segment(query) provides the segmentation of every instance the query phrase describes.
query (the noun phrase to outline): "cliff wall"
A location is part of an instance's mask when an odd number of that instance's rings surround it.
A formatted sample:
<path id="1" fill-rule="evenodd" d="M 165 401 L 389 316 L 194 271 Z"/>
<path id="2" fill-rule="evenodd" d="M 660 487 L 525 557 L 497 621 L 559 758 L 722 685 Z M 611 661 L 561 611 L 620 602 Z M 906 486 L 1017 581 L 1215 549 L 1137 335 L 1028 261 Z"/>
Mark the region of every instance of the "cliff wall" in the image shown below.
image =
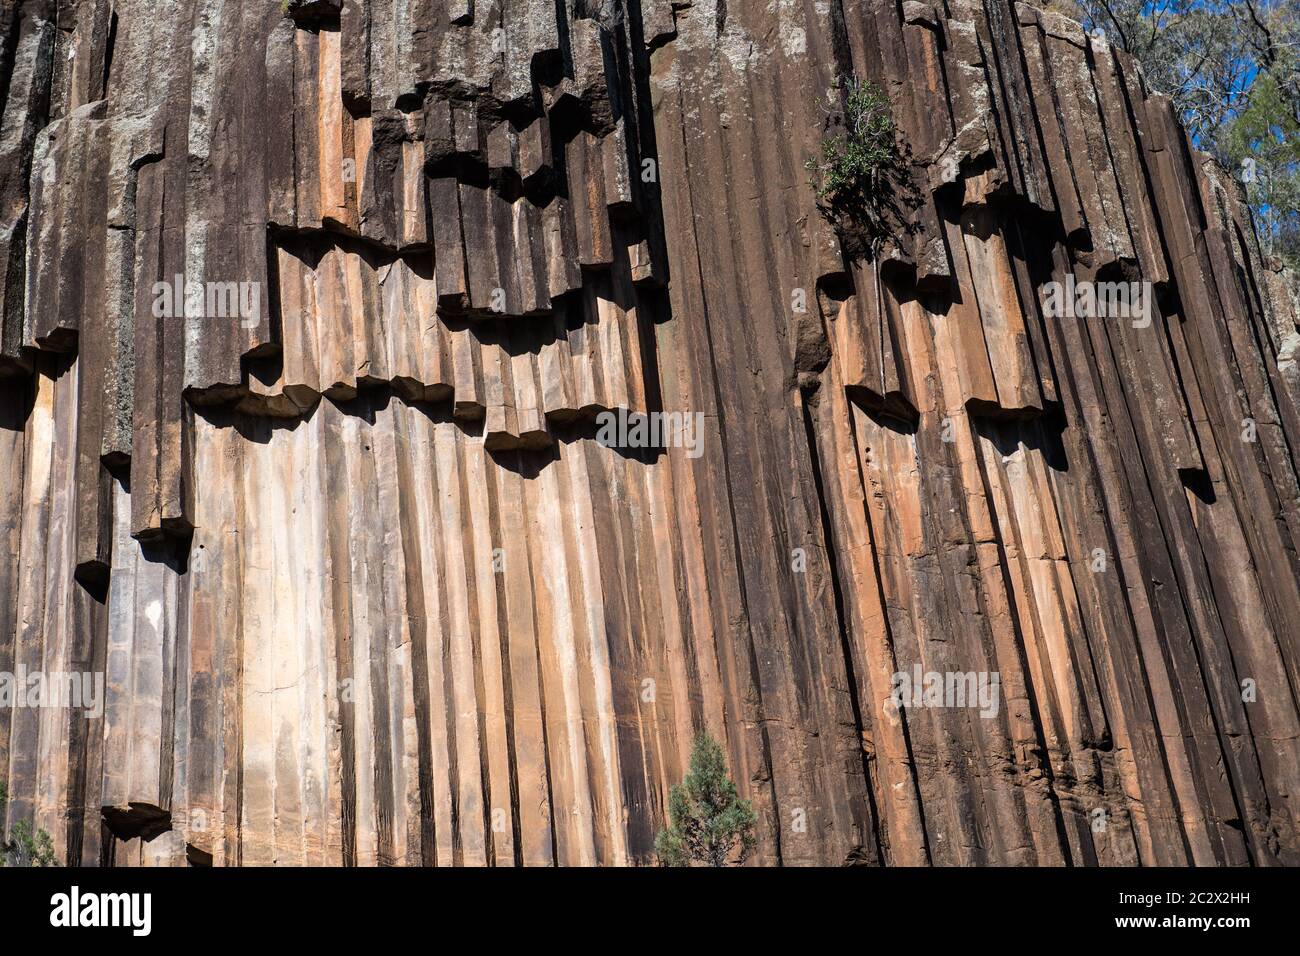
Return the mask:
<path id="1" fill-rule="evenodd" d="M 1300 554 L 1298 310 L 1294 281 L 1261 258 L 1237 185 L 1189 144 L 1167 99 L 1148 90 L 1132 62 L 1069 21 L 1010 0 L 643 0 L 226 0 L 9 0 L 0 19 L 0 672 L 105 674 L 103 708 L 0 707 L 0 768 L 12 819 L 34 819 L 68 864 L 646 864 L 697 728 L 712 730 L 759 817 L 757 864 L 1300 864 Z M 856 76 L 887 94 L 907 165 L 889 240 L 873 257 L 849 255 L 817 203 L 805 166 L 827 133 L 826 92 Z M 892 705 L 897 673 L 996 675 L 996 707 Z M 1144 320 L 1050 314 L 1043 289 L 1116 281 L 1149 289 Z M 599 440 L 603 412 L 701 415 L 693 440 L 638 450 Z"/>

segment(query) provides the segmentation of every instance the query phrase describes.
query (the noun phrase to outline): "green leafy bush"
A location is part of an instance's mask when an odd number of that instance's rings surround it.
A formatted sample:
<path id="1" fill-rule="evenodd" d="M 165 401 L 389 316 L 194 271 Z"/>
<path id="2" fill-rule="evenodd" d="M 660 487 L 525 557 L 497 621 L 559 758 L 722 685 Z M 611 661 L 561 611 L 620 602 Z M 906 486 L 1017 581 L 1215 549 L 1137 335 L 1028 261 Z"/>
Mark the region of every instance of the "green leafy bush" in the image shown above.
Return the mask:
<path id="1" fill-rule="evenodd" d="M 756 817 L 749 801 L 739 799 L 736 787 L 729 776 L 722 748 L 707 732 L 703 732 L 694 740 L 689 772 L 682 784 L 671 787 L 669 803 L 670 826 L 659 833 L 654 847 L 663 865 L 683 867 L 695 862 L 716 867 L 726 866 L 738 847 L 737 863 L 742 862 L 755 844 L 754 829 Z"/>
<path id="2" fill-rule="evenodd" d="M 0 831 L 0 866 L 33 867 L 52 867 L 58 865 L 51 836 L 42 829 L 33 830 L 30 822 L 23 820 L 14 824 L 9 840 L 5 840 Z M 0 819 L 3 818 L 7 800 L 7 789 L 0 783 Z"/>
<path id="3" fill-rule="evenodd" d="M 891 222 L 895 221 L 900 193 L 907 189 L 906 171 L 887 97 L 871 82 L 848 79 L 844 84 L 841 104 L 824 103 L 830 134 L 822 141 L 820 159 L 809 159 L 806 164 L 821 210 L 835 226 L 850 255 L 874 255 L 891 230 Z"/>

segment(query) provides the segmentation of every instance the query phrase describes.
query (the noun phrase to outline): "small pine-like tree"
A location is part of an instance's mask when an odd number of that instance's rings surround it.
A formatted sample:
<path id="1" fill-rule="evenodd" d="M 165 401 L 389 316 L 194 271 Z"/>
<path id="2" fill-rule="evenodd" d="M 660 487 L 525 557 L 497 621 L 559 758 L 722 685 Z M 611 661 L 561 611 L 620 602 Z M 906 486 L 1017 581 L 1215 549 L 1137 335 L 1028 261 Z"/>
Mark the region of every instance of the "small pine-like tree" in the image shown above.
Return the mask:
<path id="1" fill-rule="evenodd" d="M 756 817 L 749 801 L 739 799 L 736 786 L 730 778 L 722 748 L 707 732 L 701 732 L 694 741 L 688 774 L 682 783 L 671 788 L 669 802 L 670 826 L 659 833 L 655 845 L 660 861 L 667 866 L 689 866 L 693 861 L 715 867 L 726 866 L 738 847 L 737 863 L 742 862 L 755 844 L 754 830 Z"/>
<path id="2" fill-rule="evenodd" d="M 31 867 L 52 867 L 58 865 L 52 839 L 48 833 L 42 829 L 33 830 L 29 821 L 23 820 L 14 824 L 10 839 L 5 840 L 0 829 L 0 866 Z M 7 789 L 0 783 L 0 820 L 3 820 L 7 799 Z"/>

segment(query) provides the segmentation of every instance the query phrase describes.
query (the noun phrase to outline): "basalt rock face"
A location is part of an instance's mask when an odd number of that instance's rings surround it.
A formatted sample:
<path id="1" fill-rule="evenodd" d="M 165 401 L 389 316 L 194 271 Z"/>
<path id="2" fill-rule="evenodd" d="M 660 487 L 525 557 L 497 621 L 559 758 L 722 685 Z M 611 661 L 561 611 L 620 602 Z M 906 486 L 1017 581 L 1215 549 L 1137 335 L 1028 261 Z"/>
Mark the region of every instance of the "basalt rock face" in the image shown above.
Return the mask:
<path id="1" fill-rule="evenodd" d="M 758 811 L 756 864 L 1300 864 L 1300 477 L 1300 332 L 1295 279 L 1262 260 L 1237 185 L 1189 144 L 1167 99 L 1148 90 L 1132 62 L 1065 19 L 1013 2 L 436 0 L 10 0 L 0 17 L 0 672 L 105 675 L 101 707 L 0 707 L 0 770 L 11 820 L 34 819 L 69 864 L 646 864 L 698 728 L 723 741 L 736 782 Z M 821 103 L 848 78 L 873 81 L 888 96 L 905 166 L 889 238 L 871 257 L 849 255 L 803 169 L 829 131 Z M 1138 311 L 1108 319 L 1048 308 L 1046 289 L 1116 282 L 1148 293 Z M 684 426 L 650 449 L 598 433 L 607 413 L 676 413 Z M 894 698 L 900 675 L 971 675 L 988 699 Z"/>

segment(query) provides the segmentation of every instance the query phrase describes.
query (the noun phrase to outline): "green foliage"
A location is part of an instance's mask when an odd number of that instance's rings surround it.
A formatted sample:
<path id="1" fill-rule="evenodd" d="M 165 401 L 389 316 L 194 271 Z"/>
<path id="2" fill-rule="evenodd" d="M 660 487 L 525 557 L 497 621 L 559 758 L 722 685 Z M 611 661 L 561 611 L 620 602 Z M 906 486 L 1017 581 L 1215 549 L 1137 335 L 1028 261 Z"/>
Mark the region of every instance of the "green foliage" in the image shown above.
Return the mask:
<path id="1" fill-rule="evenodd" d="M 1255 82 L 1247 105 L 1227 126 L 1222 141 L 1222 149 L 1231 168 L 1237 171 L 1245 185 L 1248 201 L 1252 207 L 1264 252 L 1278 255 L 1293 268 L 1300 267 L 1300 192 L 1300 125 L 1289 110 L 1275 80 L 1266 74 Z"/>
<path id="2" fill-rule="evenodd" d="M 1136 57 L 1150 86 L 1171 97 L 1195 145 L 1208 152 L 1244 184 L 1262 252 L 1300 268 L 1300 96 L 1300 0 L 1049 0 L 1049 6 L 1081 21 L 1089 31 L 1100 31 L 1119 47 Z"/>
<path id="3" fill-rule="evenodd" d="M 843 132 L 825 139 L 822 144 L 822 162 L 808 160 L 807 167 L 810 171 L 821 174 L 821 184 L 814 183 L 819 199 L 830 202 L 838 195 L 860 188 L 875 190 L 895 157 L 895 130 L 886 99 L 871 82 L 849 82 L 844 107 Z"/>
<path id="4" fill-rule="evenodd" d="M 741 863 L 755 844 L 754 830 L 756 817 L 749 801 L 739 799 L 736 786 L 729 777 L 724 754 L 719 744 L 705 731 L 696 736 L 693 746 L 689 772 L 682 784 L 671 787 L 669 803 L 670 827 L 659 832 L 655 846 L 662 863 L 668 866 L 687 866 L 694 862 L 716 867 L 726 866 L 734 853 L 739 849 L 735 862 Z"/>
<path id="5" fill-rule="evenodd" d="M 9 839 L 5 841 L 0 830 L 0 866 L 33 867 L 52 867 L 58 865 L 52 839 L 48 833 L 42 829 L 33 831 L 30 821 L 23 820 L 15 823 Z M 3 818 L 7 800 L 7 789 L 0 783 L 0 819 Z"/>
<path id="6" fill-rule="evenodd" d="M 821 160 L 808 160 L 805 166 L 814 177 L 811 182 L 824 215 L 835 225 L 851 256 L 875 254 L 897 219 L 898 197 L 909 185 L 887 98 L 873 83 L 849 79 L 844 85 L 841 108 L 832 101 L 823 105 L 831 132 L 821 143 Z"/>

